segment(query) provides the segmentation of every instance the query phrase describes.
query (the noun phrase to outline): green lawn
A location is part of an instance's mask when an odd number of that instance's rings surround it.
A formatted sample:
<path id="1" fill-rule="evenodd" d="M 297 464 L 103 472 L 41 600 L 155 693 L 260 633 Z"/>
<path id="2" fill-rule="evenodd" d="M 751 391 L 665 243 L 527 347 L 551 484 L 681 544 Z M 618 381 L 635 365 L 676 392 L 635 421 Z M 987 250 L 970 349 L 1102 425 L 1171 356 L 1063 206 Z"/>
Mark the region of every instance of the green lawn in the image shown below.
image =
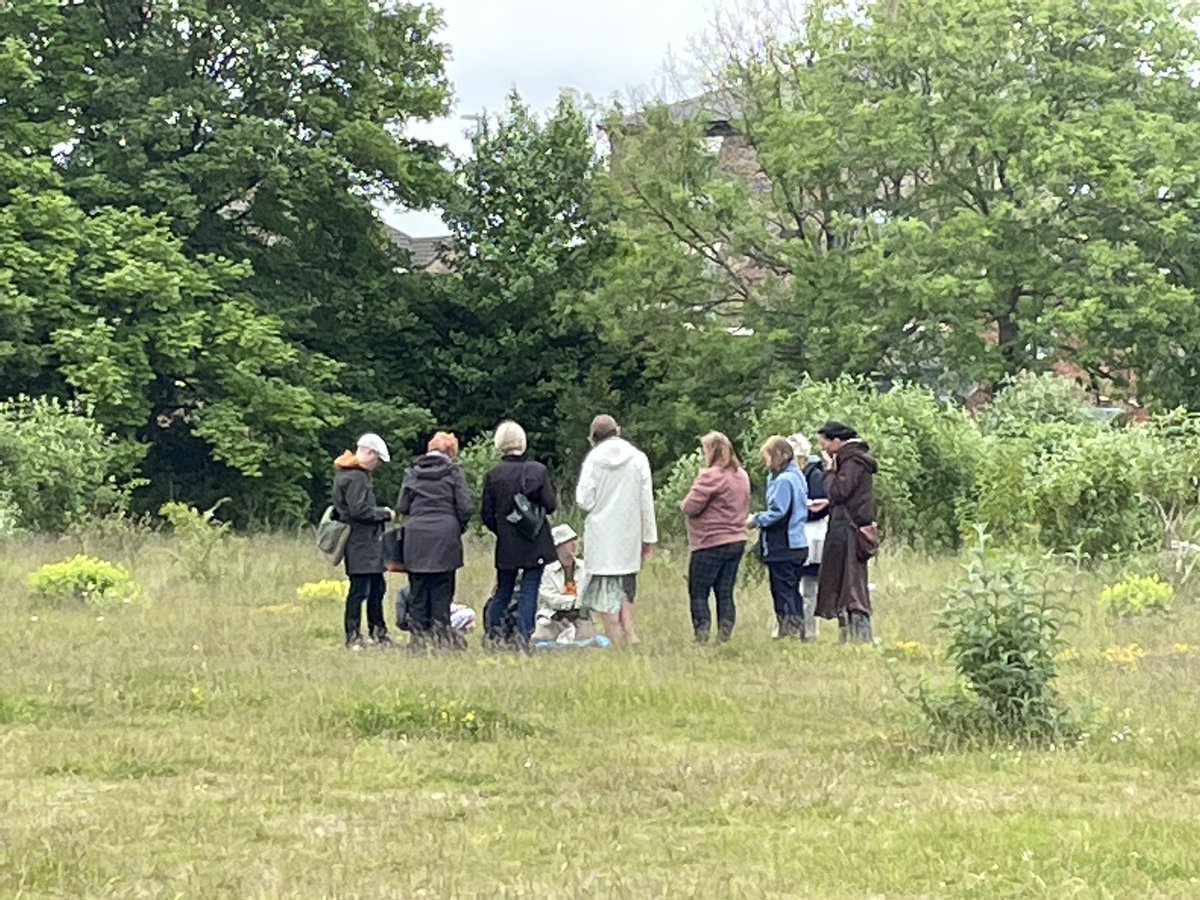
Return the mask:
<path id="1" fill-rule="evenodd" d="M 1063 664 L 1063 689 L 1077 703 L 1089 696 L 1099 708 L 1091 736 L 1080 749 L 928 753 L 914 742 L 887 663 L 874 649 L 838 647 L 833 628 L 815 645 L 772 643 L 765 585 L 742 591 L 738 629 L 728 647 L 691 646 L 681 555 L 657 554 L 638 594 L 640 649 L 515 656 L 481 653 L 476 638 L 468 655 L 416 660 L 399 651 L 344 652 L 338 604 L 298 604 L 295 587 L 330 575 L 305 537 L 237 540 L 218 560 L 219 579 L 192 584 L 159 538 L 124 549 L 154 604 L 97 612 L 40 609 L 28 598 L 23 579 L 37 564 L 72 555 L 78 546 L 37 542 L 0 544 L 0 897 L 1107 897 L 1200 897 L 1200 615 L 1188 604 L 1171 620 L 1114 623 L 1092 610 L 1094 591 L 1084 591 L 1081 627 L 1069 633 L 1079 657 Z M 881 645 L 916 640 L 892 665 L 906 679 L 940 675 L 932 618 L 957 563 L 890 555 L 876 567 Z M 508 716 L 481 739 L 363 736 L 352 727 L 365 714 L 425 709 L 452 717 Z M 489 586 L 488 552 L 479 546 L 461 579 L 460 598 L 480 598 Z M 1102 651 L 1136 642 L 1147 652 L 1134 671 Z"/>

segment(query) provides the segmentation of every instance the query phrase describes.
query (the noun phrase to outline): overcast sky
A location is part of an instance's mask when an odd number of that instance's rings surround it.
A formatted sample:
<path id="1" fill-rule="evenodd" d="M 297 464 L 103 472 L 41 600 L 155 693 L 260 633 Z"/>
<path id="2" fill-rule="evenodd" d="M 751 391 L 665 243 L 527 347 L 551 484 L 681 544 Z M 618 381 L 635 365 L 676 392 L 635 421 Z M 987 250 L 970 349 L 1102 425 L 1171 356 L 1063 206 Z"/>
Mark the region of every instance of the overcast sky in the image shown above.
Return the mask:
<path id="1" fill-rule="evenodd" d="M 562 88 L 572 88 L 601 102 L 616 94 L 625 100 L 630 91 L 652 91 L 664 87 L 663 74 L 669 54 L 686 55 L 689 38 L 703 30 L 711 17 L 712 0 L 434 0 L 444 11 L 446 26 L 440 37 L 452 50 L 448 70 L 455 92 L 454 106 L 448 118 L 412 128 L 413 134 L 449 145 L 455 154 L 464 154 L 470 145 L 463 132 L 472 126 L 460 116 L 502 109 L 506 93 L 514 86 L 537 112 L 551 108 Z M 385 212 L 390 222 L 416 236 L 440 234 L 446 230 L 435 212 Z"/>

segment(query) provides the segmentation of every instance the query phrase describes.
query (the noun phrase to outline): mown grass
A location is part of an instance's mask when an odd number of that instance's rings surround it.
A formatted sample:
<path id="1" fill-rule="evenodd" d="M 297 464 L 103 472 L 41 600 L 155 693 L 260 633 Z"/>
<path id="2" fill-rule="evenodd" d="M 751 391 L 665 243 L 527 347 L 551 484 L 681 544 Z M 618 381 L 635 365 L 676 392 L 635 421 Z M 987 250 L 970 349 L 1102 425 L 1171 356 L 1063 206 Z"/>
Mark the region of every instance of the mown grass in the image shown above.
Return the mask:
<path id="1" fill-rule="evenodd" d="M 728 647 L 690 645 L 681 554 L 655 556 L 637 601 L 644 645 L 634 652 L 552 653 L 526 658 L 480 652 L 438 659 L 340 649 L 340 606 L 296 602 L 297 585 L 329 576 L 305 537 L 237 540 L 221 553 L 214 582 L 193 584 L 158 537 L 110 552 L 146 587 L 153 605 L 105 612 L 38 609 L 27 596 L 23 577 L 39 563 L 71 556 L 79 547 L 41 540 L 6 544 L 0 558 L 0 895 L 7 897 L 1051 897 L 1200 896 L 1200 614 L 1186 597 L 1172 619 L 1115 621 L 1094 610 L 1101 581 L 1087 578 L 1076 600 L 1083 614 L 1061 677 L 1067 697 L 1096 706 L 1090 737 L 1080 747 L 1034 752 L 1003 748 L 949 754 L 927 750 L 912 730 L 893 678 L 941 677 L 933 614 L 958 562 L 894 554 L 877 566 L 878 634 L 887 652 L 838 646 L 828 627 L 817 645 L 773 644 L 765 585 L 742 592 L 738 630 Z M 478 546 L 460 581 L 462 598 L 481 598 L 490 584 L 489 554 Z M 1146 653 L 1137 660 L 1104 651 L 1136 642 Z M 461 726 L 471 711 L 480 728 Z"/>

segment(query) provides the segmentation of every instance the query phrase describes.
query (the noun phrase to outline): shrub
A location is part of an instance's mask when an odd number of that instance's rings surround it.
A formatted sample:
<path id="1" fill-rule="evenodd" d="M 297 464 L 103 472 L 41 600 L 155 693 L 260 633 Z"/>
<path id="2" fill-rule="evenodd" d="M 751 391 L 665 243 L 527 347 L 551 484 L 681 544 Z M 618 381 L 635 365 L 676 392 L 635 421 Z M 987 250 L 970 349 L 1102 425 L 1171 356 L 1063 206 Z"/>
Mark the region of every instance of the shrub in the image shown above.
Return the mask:
<path id="1" fill-rule="evenodd" d="M 1009 381 L 979 416 L 979 424 L 983 433 L 1008 437 L 1025 436 L 1050 424 L 1082 425 L 1098 423 L 1094 409 L 1088 402 L 1078 386 L 1059 376 L 1048 373 L 1037 374 L 1025 373 Z"/>
<path id="2" fill-rule="evenodd" d="M 130 484 L 124 480 L 135 462 L 127 447 L 122 447 L 103 427 L 78 407 L 50 398 L 21 398 L 0 403 L 0 518 L 2 531 L 62 531 L 75 517 L 106 511 L 127 504 Z"/>
<path id="3" fill-rule="evenodd" d="M 774 402 L 755 416 L 754 424 L 743 443 L 755 448 L 772 433 L 787 435 L 800 430 L 816 443 L 816 429 L 828 419 L 837 419 L 855 427 L 869 445 L 881 468 L 875 482 L 879 522 L 890 539 L 901 539 L 930 548 L 954 546 L 959 542 L 958 510 L 972 499 L 982 439 L 976 425 L 965 412 L 944 405 L 926 388 L 902 384 L 882 393 L 866 381 L 843 378 L 830 382 L 806 381 L 798 390 Z"/>
<path id="4" fill-rule="evenodd" d="M 159 514 L 171 525 L 175 538 L 175 548 L 171 553 L 183 567 L 190 577 L 196 580 L 207 580 L 214 575 L 214 554 L 222 544 L 231 528 L 231 523 L 215 520 L 215 512 L 227 499 L 222 499 L 203 512 L 184 503 L 168 502 L 160 507 Z"/>
<path id="5" fill-rule="evenodd" d="M 947 655 L 959 678 L 950 691 L 935 692 L 923 685 L 913 697 L 931 737 L 943 743 L 1012 742 L 1043 744 L 1076 736 L 1078 728 L 1055 688 L 1058 655 L 1066 646 L 1061 634 L 1071 612 L 1054 591 L 1034 585 L 1034 572 L 1017 556 L 989 557 L 983 532 L 967 568 L 965 581 L 950 591 L 938 624 L 949 636 Z"/>
<path id="6" fill-rule="evenodd" d="M 123 566 L 83 555 L 78 555 L 63 562 L 44 565 L 30 575 L 27 584 L 39 599 L 54 604 L 77 602 L 93 608 L 101 609 L 145 600 L 144 593 Z"/>
<path id="7" fill-rule="evenodd" d="M 657 523 L 660 541 L 685 538 L 686 534 L 685 518 L 678 506 L 687 494 L 692 484 L 704 465 L 702 452 L 697 450 L 682 457 L 672 465 L 666 478 L 660 485 L 656 493 L 655 503 Z"/>
<path id="8" fill-rule="evenodd" d="M 344 580 L 326 579 L 321 581 L 305 583 L 299 586 L 296 592 L 297 599 L 307 604 L 322 604 L 339 603 L 345 600 L 349 584 Z"/>
<path id="9" fill-rule="evenodd" d="M 1100 604 L 1111 615 L 1119 617 L 1129 617 L 1169 613 L 1173 607 L 1175 592 L 1173 587 L 1156 576 L 1138 576 L 1134 575 L 1107 587 L 1101 593 L 1099 600 Z"/>
<path id="10" fill-rule="evenodd" d="M 400 739 L 483 740 L 494 739 L 500 735 L 527 736 L 534 733 L 533 727 L 527 723 L 496 710 L 456 699 L 441 700 L 422 694 L 416 697 L 401 696 L 390 702 L 358 701 L 339 717 L 355 736 L 362 738 L 381 737 Z"/>

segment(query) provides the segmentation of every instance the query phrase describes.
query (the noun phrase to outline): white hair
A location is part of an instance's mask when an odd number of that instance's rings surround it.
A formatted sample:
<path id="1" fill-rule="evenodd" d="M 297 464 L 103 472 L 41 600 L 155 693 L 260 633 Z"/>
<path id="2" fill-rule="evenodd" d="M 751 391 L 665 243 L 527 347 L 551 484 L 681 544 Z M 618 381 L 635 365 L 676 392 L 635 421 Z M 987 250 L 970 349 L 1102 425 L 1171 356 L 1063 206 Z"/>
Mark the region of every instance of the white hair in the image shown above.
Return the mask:
<path id="1" fill-rule="evenodd" d="M 788 443 L 790 444 L 797 459 L 802 461 L 807 459 L 811 454 L 811 444 L 808 438 L 804 435 L 800 433 L 795 433 L 787 438 Z"/>
<path id="2" fill-rule="evenodd" d="M 497 427 L 494 436 L 494 446 L 501 455 L 524 454 L 527 447 L 527 437 L 523 428 L 516 421 L 506 420 Z"/>

